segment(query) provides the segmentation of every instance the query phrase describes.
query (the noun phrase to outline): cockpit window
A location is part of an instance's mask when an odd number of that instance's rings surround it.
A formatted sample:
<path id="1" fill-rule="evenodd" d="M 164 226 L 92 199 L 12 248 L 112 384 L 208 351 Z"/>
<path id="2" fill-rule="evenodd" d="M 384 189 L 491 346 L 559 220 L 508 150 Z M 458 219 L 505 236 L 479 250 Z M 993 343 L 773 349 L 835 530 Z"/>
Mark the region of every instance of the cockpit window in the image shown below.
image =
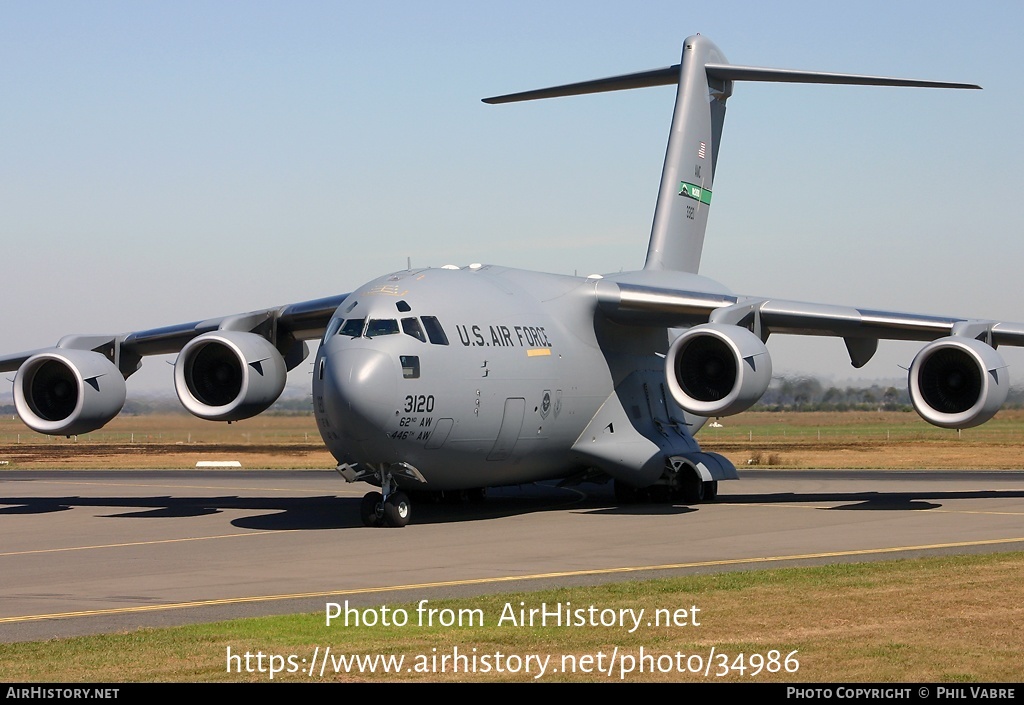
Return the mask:
<path id="1" fill-rule="evenodd" d="M 338 334 L 352 337 L 358 337 L 362 335 L 363 330 L 365 323 L 365 319 L 361 318 L 357 319 L 349 319 L 345 321 Z"/>
<path id="2" fill-rule="evenodd" d="M 432 316 L 422 316 L 422 321 L 428 336 L 431 343 L 437 345 L 449 345 L 448 339 L 437 318 Z"/>
<path id="3" fill-rule="evenodd" d="M 333 318 L 330 322 L 325 332 L 324 339 L 324 343 L 338 331 L 342 324 L 343 320 L 339 318 Z"/>
<path id="4" fill-rule="evenodd" d="M 405 334 L 413 337 L 425 343 L 427 341 L 426 336 L 418 320 L 414 317 L 401 319 L 402 329 Z"/>
<path id="5" fill-rule="evenodd" d="M 393 319 L 370 319 L 366 332 L 366 337 L 370 338 L 387 335 L 397 334 L 399 331 L 398 322 Z"/>

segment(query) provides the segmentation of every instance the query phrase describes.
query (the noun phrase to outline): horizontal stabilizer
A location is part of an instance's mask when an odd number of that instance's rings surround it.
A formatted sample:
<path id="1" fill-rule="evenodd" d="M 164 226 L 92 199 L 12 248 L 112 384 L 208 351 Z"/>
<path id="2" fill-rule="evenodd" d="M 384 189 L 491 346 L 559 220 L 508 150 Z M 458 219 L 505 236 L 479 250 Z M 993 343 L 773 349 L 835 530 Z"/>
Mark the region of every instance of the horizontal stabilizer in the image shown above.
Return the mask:
<path id="1" fill-rule="evenodd" d="M 778 82 L 883 86 L 922 87 L 972 89 L 981 89 L 980 85 L 963 83 L 837 73 L 741 66 L 729 64 L 706 64 L 705 69 L 708 77 L 722 80 L 743 81 Z"/>
<path id="2" fill-rule="evenodd" d="M 707 78 L 734 81 L 783 82 L 796 83 L 948 88 L 969 89 L 981 89 L 980 85 L 963 83 L 838 73 L 718 64 L 705 64 Z M 546 88 L 486 98 L 482 102 L 489 104 L 498 104 L 632 89 L 677 84 L 680 77 L 680 64 L 668 67 Z"/>
<path id="3" fill-rule="evenodd" d="M 482 102 L 489 104 L 497 104 L 578 95 L 598 93 L 666 85 L 678 84 L 680 64 L 669 67 L 558 86 L 486 98 Z"/>

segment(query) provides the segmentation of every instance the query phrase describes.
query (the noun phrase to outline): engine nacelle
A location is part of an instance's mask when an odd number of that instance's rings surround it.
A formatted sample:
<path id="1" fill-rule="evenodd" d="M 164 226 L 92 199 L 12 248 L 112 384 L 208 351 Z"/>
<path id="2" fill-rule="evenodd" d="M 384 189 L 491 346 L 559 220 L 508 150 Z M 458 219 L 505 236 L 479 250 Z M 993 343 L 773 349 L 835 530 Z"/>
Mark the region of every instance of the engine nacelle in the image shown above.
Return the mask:
<path id="1" fill-rule="evenodd" d="M 124 378 L 116 366 L 104 355 L 86 350 L 54 348 L 29 357 L 18 369 L 14 382 L 14 399 L 19 416 L 32 430 L 45 434 L 70 436 L 87 433 L 103 426 L 119 413 L 126 399 L 126 387 Z"/>
<path id="2" fill-rule="evenodd" d="M 758 401 L 766 390 L 771 379 L 772 369 L 770 356 L 763 342 L 747 329 L 732 325 L 710 323 L 696 326 L 688 330 L 673 342 L 666 357 L 666 377 L 669 390 L 676 403 L 688 412 L 705 417 L 724 416 L 740 413 Z"/>
<path id="3" fill-rule="evenodd" d="M 286 379 L 285 364 L 278 350 L 266 339 L 253 333 L 234 331 L 215 331 L 196 337 L 183 347 L 174 366 L 175 389 L 181 403 L 190 413 L 203 419 L 219 421 L 234 421 L 251 417 L 261 413 L 277 400 L 284 388 Z"/>
<path id="4" fill-rule="evenodd" d="M 909 370 L 909 391 L 915 410 L 928 422 L 939 427 L 960 429 L 973 427 L 985 423 L 998 411 L 1006 399 L 1009 388 L 1009 376 L 1003 359 L 992 347 L 978 340 L 961 336 L 950 336 L 931 342 L 917 354 Z"/>

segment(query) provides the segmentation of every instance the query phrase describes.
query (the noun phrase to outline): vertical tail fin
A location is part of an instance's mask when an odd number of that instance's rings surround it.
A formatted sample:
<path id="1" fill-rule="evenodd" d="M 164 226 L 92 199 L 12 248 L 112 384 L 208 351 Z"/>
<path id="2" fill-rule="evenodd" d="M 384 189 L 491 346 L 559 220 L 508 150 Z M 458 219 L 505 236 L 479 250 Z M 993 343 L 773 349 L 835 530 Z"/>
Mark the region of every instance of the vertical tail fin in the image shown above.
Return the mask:
<path id="1" fill-rule="evenodd" d="M 681 63 L 665 68 L 484 99 L 491 104 L 677 84 L 677 94 L 645 268 L 652 270 L 698 272 L 713 189 L 713 183 L 725 114 L 725 104 L 731 94 L 733 81 L 750 81 L 979 89 L 978 85 L 934 81 L 729 65 L 721 52 L 711 41 L 698 34 L 684 40 Z"/>
<path id="2" fill-rule="evenodd" d="M 713 190 L 713 181 L 725 114 L 726 101 L 732 91 L 732 80 L 710 77 L 705 69 L 708 64 L 726 65 L 725 58 L 714 44 L 699 34 L 685 39 L 678 74 L 678 89 L 646 262 L 645 269 L 661 269 L 697 272 L 699 265 Z"/>

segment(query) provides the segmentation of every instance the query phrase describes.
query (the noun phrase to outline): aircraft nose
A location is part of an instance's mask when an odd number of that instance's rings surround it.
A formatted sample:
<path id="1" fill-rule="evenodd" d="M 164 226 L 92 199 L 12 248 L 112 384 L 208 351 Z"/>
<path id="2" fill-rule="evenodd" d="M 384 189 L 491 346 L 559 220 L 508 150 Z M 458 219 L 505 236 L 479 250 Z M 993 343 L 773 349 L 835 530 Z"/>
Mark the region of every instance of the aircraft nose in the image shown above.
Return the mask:
<path id="1" fill-rule="evenodd" d="M 355 440 L 365 440 L 386 434 L 385 427 L 394 418 L 398 379 L 400 374 L 397 362 L 390 356 L 378 351 L 364 348 L 349 348 L 332 352 L 327 365 L 327 382 L 330 390 L 325 400 L 343 433 Z"/>

